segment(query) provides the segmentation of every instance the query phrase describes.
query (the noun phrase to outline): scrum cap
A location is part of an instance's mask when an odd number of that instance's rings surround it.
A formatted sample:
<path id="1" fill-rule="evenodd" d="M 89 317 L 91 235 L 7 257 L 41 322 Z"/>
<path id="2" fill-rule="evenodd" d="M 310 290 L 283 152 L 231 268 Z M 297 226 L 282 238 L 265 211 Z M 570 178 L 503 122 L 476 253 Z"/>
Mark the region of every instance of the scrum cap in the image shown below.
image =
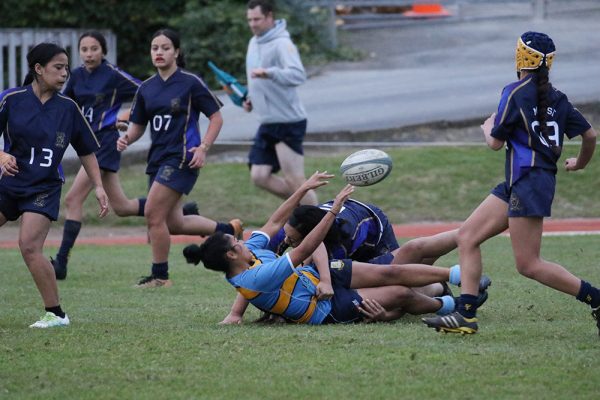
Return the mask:
<path id="1" fill-rule="evenodd" d="M 534 70 L 545 64 L 549 70 L 550 69 L 554 58 L 555 50 L 555 46 L 551 38 L 545 34 L 531 31 L 523 34 L 518 40 L 516 50 L 516 69 L 518 73 L 521 70 Z"/>

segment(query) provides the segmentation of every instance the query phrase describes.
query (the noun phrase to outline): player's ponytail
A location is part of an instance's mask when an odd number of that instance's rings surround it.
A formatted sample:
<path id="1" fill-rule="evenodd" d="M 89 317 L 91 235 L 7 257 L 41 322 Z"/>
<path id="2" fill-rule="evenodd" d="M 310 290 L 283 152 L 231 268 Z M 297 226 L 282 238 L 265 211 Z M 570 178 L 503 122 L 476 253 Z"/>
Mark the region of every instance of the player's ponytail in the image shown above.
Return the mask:
<path id="1" fill-rule="evenodd" d="M 227 251 L 231 250 L 230 240 L 228 238 L 223 232 L 218 231 L 213 234 L 201 245 L 190 245 L 184 248 L 183 254 L 188 263 L 198 264 L 201 260 L 205 268 L 226 273 L 229 271 L 229 263 L 226 257 Z"/>
<path id="2" fill-rule="evenodd" d="M 540 132 L 552 149 L 555 154 L 560 154 L 562 148 L 549 140 L 549 128 L 547 125 L 547 111 L 550 104 L 550 93 L 552 86 L 549 80 L 549 70 L 545 63 L 537 69 L 533 71 L 537 77 L 537 119 L 539 123 Z"/>

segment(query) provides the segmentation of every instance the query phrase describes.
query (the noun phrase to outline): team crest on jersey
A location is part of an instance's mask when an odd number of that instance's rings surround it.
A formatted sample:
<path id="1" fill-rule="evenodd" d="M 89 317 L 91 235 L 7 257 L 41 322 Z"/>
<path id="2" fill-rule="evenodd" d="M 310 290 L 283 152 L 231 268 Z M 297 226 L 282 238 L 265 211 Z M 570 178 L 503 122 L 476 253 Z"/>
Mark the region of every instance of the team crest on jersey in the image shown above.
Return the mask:
<path id="1" fill-rule="evenodd" d="M 55 147 L 60 148 L 64 148 L 67 146 L 66 139 L 66 134 L 63 132 L 58 131 L 57 130 L 56 135 Z"/>
<path id="2" fill-rule="evenodd" d="M 173 169 L 175 168 L 170 166 L 167 166 L 163 167 L 160 174 L 160 178 L 165 181 L 170 181 L 175 169 Z"/>
<path id="3" fill-rule="evenodd" d="M 510 197 L 509 204 L 510 211 L 520 211 L 522 208 L 520 201 L 518 196 L 513 192 Z"/>
<path id="4" fill-rule="evenodd" d="M 330 268 L 333 269 L 341 270 L 343 269 L 345 265 L 343 260 L 334 260 L 330 261 Z"/>
<path id="5" fill-rule="evenodd" d="M 45 206 L 46 204 L 46 198 L 49 196 L 48 193 L 40 193 L 42 194 L 38 194 L 34 202 L 32 203 L 36 206 L 41 208 Z"/>
<path id="6" fill-rule="evenodd" d="M 95 101 L 94 106 L 98 106 L 99 105 L 104 101 L 105 95 L 104 93 L 97 93 L 95 96 Z"/>
<path id="7" fill-rule="evenodd" d="M 171 114 L 174 115 L 180 112 L 181 110 L 181 99 L 179 98 L 173 98 L 170 103 L 171 105 Z"/>

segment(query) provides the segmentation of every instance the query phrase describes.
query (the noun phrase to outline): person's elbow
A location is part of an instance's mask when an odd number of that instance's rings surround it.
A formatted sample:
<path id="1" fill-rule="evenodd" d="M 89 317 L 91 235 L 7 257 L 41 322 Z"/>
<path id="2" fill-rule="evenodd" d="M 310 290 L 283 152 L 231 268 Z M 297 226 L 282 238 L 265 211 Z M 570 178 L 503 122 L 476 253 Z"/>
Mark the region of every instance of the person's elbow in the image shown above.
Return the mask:
<path id="1" fill-rule="evenodd" d="M 489 137 L 487 141 L 486 141 L 489 148 L 495 151 L 497 151 L 504 147 L 504 141 L 491 137 Z"/>
<path id="2" fill-rule="evenodd" d="M 597 132 L 593 129 L 595 128 L 590 127 L 582 136 L 582 140 L 587 142 L 591 142 L 596 143 L 597 137 Z"/>

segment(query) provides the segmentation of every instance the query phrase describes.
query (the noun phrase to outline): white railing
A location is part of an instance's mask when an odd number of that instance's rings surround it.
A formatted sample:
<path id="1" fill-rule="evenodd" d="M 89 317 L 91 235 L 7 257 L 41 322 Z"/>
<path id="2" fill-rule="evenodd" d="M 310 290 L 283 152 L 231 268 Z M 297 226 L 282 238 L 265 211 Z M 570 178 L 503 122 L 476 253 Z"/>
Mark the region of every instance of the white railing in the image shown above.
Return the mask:
<path id="1" fill-rule="evenodd" d="M 70 62 L 72 68 L 80 65 L 80 59 L 78 49 L 78 40 L 80 35 L 87 30 L 84 29 L 0 29 L 0 90 L 13 87 L 20 86 L 28 70 L 26 55 L 29 50 L 35 45 L 42 42 L 53 42 L 65 48 L 69 54 Z M 111 31 L 101 30 L 102 34 L 105 35 L 109 52 L 106 58 L 111 62 L 115 63 L 117 51 L 117 37 Z"/>

